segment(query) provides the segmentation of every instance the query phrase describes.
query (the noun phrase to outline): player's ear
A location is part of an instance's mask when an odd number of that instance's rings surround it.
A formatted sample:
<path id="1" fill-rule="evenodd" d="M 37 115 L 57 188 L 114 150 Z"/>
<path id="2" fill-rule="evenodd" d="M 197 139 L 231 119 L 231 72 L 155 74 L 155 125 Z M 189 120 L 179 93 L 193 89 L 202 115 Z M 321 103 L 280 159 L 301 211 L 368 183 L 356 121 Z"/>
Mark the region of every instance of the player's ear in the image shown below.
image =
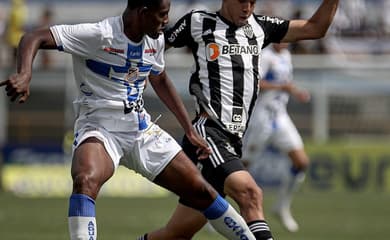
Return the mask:
<path id="1" fill-rule="evenodd" d="M 144 7 L 139 8 L 139 14 L 144 15 L 146 15 L 148 13 L 149 9 L 147 6 L 142 6 Z"/>

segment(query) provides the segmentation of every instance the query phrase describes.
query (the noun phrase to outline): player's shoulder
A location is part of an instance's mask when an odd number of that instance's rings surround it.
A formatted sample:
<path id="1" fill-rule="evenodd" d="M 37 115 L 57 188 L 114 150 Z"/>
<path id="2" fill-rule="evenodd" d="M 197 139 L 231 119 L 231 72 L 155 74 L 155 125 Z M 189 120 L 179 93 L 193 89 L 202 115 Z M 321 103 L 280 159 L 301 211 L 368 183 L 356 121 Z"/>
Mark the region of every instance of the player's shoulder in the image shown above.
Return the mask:
<path id="1" fill-rule="evenodd" d="M 109 17 L 102 20 L 97 24 L 99 29 L 104 37 L 115 37 L 116 34 L 120 34 L 122 31 L 123 26 L 122 19 L 120 16 L 115 16 L 113 17 Z"/>

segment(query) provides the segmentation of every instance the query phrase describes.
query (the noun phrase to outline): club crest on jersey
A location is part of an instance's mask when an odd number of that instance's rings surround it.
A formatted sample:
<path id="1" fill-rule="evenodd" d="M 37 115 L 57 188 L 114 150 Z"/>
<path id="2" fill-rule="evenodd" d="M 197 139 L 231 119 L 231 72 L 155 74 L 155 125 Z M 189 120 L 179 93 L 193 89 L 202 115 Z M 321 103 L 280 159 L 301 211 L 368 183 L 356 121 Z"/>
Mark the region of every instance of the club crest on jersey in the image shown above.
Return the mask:
<path id="1" fill-rule="evenodd" d="M 125 80 L 128 82 L 133 82 L 137 80 L 139 76 L 139 69 L 136 67 L 131 67 L 128 69 L 128 73 L 125 76 Z"/>
<path id="2" fill-rule="evenodd" d="M 250 39 L 254 37 L 254 32 L 251 25 L 247 24 L 248 25 L 243 26 L 243 30 L 245 35 L 249 38 L 250 38 Z"/>

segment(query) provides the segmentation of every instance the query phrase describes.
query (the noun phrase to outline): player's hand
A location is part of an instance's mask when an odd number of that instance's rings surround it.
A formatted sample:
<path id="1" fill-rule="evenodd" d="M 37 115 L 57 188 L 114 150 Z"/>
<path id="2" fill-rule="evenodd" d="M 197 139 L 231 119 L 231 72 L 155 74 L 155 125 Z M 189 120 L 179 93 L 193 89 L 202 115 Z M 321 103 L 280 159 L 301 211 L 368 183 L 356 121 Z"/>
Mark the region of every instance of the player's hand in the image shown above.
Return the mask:
<path id="1" fill-rule="evenodd" d="M 298 90 L 294 93 L 294 97 L 299 101 L 305 103 L 309 102 L 311 98 L 311 97 L 310 93 L 307 90 L 301 89 L 299 90 Z"/>
<path id="2" fill-rule="evenodd" d="M 189 140 L 193 145 L 198 147 L 197 152 L 196 151 L 199 160 L 202 160 L 208 158 L 211 153 L 211 150 L 206 141 L 198 134 L 193 130 L 189 133 L 186 133 L 186 135 Z"/>
<path id="3" fill-rule="evenodd" d="M 24 103 L 28 98 L 30 94 L 29 85 L 31 79 L 31 75 L 29 74 L 25 74 L 18 73 L 11 75 L 7 80 L 0 82 L 0 87 L 5 86 L 5 90 L 8 96 L 12 102 L 18 100 L 19 103 Z"/>

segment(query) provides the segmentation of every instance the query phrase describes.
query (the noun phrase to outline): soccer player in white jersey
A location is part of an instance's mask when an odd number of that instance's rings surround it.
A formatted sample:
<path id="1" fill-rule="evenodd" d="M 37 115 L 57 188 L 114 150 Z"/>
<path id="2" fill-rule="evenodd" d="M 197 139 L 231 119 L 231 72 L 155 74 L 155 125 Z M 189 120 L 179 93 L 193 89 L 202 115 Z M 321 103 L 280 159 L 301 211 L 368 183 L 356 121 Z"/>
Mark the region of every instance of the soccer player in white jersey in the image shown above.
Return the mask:
<path id="1" fill-rule="evenodd" d="M 195 131 L 182 102 L 164 70 L 164 39 L 162 30 L 167 23 L 171 0 L 129 0 L 123 15 L 105 19 L 97 23 L 53 26 L 49 29 L 39 29 L 25 35 L 18 46 L 17 72 L 4 81 L 0 82 L 0 86 L 4 86 L 11 101 L 25 102 L 30 95 L 29 86 L 32 75 L 32 63 L 38 49 L 57 49 L 72 55 L 74 72 L 79 94 L 74 103 L 76 111 L 75 134 L 71 172 L 73 183 L 73 190 L 69 200 L 68 224 L 71 240 L 97 240 L 97 229 L 95 215 L 95 201 L 102 186 L 114 174 L 115 170 L 120 164 L 141 174 L 151 181 L 177 194 L 185 204 L 202 214 L 224 236 L 229 239 L 255 239 L 242 218 L 204 179 L 198 170 L 185 154 L 173 138 L 155 124 L 150 121 L 150 117 L 143 107 L 142 93 L 148 79 L 159 97 L 169 108 L 174 113 L 192 144 L 196 145 L 201 158 L 206 158 L 211 151 L 206 143 Z"/>
<path id="2" fill-rule="evenodd" d="M 307 154 L 305 153 L 302 139 L 287 112 L 287 105 L 290 95 L 301 102 L 306 102 L 310 100 L 310 95 L 306 90 L 296 87 L 293 83 L 293 69 L 291 55 L 288 49 L 288 43 L 282 43 L 278 44 L 274 43 L 263 51 L 261 66 L 262 75 L 263 77 L 259 84 L 260 92 L 243 139 L 243 158 L 249 165 L 254 163 L 261 154 L 268 146 L 272 146 L 286 154 L 291 159 L 292 163 L 291 171 L 286 176 L 282 176 L 282 181 L 280 186 L 279 197 L 273 209 L 285 228 L 292 232 L 298 231 L 298 225 L 291 214 L 290 207 L 293 194 L 304 180 L 304 172 L 308 165 L 309 161 Z M 272 162 L 272 159 L 265 159 L 265 165 L 267 160 Z"/>
<path id="3" fill-rule="evenodd" d="M 257 239 L 266 240 L 273 239 L 268 225 L 265 220 L 262 204 L 263 195 L 261 190 L 241 162 L 241 139 L 256 99 L 260 74 L 261 52 L 264 47 L 273 42 L 291 42 L 306 39 L 315 39 L 323 37 L 326 33 L 335 15 L 339 0 L 323 0 L 319 7 L 310 19 L 304 20 L 286 20 L 279 18 L 253 14 L 257 0 L 222 0 L 221 8 L 217 12 L 203 11 L 192 11 L 184 16 L 170 29 L 165 32 L 166 43 L 170 46 L 177 47 L 186 46 L 190 48 L 194 57 L 195 63 L 190 81 L 190 88 L 191 94 L 195 95 L 199 106 L 194 123 L 196 129 L 210 145 L 213 151 L 209 158 L 199 161 L 194 147 L 185 136 L 183 143 L 183 149 L 198 166 L 206 180 L 212 184 L 221 194 L 230 196 L 238 205 L 241 213 L 251 230 Z M 141 238 L 150 240 L 159 239 L 191 239 L 196 232 L 206 223 L 206 218 L 184 205 L 179 203 L 167 225 L 159 230 L 146 234 Z"/>

